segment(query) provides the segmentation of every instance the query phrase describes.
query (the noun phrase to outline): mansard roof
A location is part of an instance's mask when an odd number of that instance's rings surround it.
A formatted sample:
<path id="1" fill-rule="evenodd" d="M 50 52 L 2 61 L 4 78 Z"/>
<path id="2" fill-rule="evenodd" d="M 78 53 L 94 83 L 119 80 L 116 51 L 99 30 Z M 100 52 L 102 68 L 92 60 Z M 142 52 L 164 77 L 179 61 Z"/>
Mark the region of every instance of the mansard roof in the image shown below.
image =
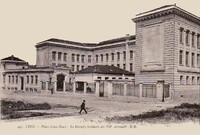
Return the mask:
<path id="1" fill-rule="evenodd" d="M 158 18 L 158 17 L 167 15 L 171 14 L 175 14 L 184 18 L 188 20 L 198 24 L 199 26 L 200 24 L 200 17 L 197 16 L 179 7 L 175 5 L 166 5 L 149 11 L 137 14 L 135 18 L 131 19 L 135 22 L 139 22 L 147 20 L 154 18 Z"/>
<path id="2" fill-rule="evenodd" d="M 86 74 L 93 73 L 104 74 L 108 74 L 123 75 L 133 75 L 134 77 L 134 73 L 128 71 L 114 66 L 102 65 L 95 65 L 93 66 L 89 66 L 89 67 L 76 72 L 74 73 L 77 74 Z"/>
<path id="3" fill-rule="evenodd" d="M 101 48 L 108 45 L 109 46 L 110 44 L 113 45 L 111 44 L 120 45 L 118 44 L 122 45 L 121 43 L 126 41 L 127 37 L 125 36 L 126 37 L 114 38 L 116 39 L 107 40 L 97 43 L 84 43 L 72 41 L 59 39 L 53 38 L 43 41 L 37 44 L 35 47 L 38 48 L 42 46 L 48 45 L 63 46 L 63 45 L 66 46 L 70 46 L 70 45 L 74 47 L 79 47 L 87 49 L 94 49 Z M 128 39 L 129 39 L 129 44 L 133 44 L 133 43 L 135 40 L 135 35 L 131 35 Z"/>

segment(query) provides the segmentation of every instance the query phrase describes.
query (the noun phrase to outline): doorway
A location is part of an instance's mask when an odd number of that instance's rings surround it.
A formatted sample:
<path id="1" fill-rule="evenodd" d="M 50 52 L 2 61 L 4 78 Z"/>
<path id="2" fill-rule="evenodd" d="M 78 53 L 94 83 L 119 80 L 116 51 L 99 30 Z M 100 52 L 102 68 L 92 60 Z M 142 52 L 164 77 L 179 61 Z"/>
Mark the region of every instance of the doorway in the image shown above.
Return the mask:
<path id="1" fill-rule="evenodd" d="M 63 88 L 65 77 L 63 74 L 58 74 L 57 77 L 57 91 L 63 91 Z"/>

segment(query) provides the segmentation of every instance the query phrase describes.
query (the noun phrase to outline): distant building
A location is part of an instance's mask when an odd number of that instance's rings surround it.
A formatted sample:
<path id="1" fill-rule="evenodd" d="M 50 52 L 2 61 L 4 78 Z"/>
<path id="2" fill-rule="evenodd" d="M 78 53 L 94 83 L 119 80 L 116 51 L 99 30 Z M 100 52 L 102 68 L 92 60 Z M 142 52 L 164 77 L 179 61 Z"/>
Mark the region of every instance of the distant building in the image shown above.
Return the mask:
<path id="1" fill-rule="evenodd" d="M 13 56 L 1 60 L 1 87 L 5 89 L 15 89 L 31 91 L 37 91 L 53 89 L 55 91 L 71 91 L 78 87 L 74 82 L 83 82 L 82 89 L 86 90 L 86 84 L 92 83 L 94 85 L 99 81 L 108 81 L 112 77 L 111 82 L 115 82 L 113 78 L 118 78 L 124 74 L 117 75 L 116 72 L 112 75 L 103 70 L 103 72 L 94 78 L 93 73 L 94 69 L 107 66 L 117 70 L 121 69 L 125 72 L 133 73 L 133 75 L 128 77 L 129 81 L 134 80 L 134 85 L 140 85 L 139 89 L 138 96 L 149 97 L 161 97 L 162 92 L 158 90 L 160 82 L 163 82 L 163 88 L 167 90 L 167 98 L 179 91 L 196 91 L 199 89 L 200 81 L 200 18 L 174 5 L 167 5 L 156 9 L 136 15 L 136 17 L 132 19 L 136 24 L 136 35 L 132 35 L 96 43 L 83 43 L 52 38 L 38 43 L 36 44 L 37 54 L 36 66 L 30 66 L 28 63 Z M 21 81 L 20 85 L 13 83 L 13 78 L 19 81 Z M 124 85 L 124 90 L 128 88 L 128 87 Z M 126 91 L 122 93 L 126 96 Z M 123 83 L 127 83 L 127 81 L 122 81 Z M 94 80 L 89 82 L 90 79 Z"/>

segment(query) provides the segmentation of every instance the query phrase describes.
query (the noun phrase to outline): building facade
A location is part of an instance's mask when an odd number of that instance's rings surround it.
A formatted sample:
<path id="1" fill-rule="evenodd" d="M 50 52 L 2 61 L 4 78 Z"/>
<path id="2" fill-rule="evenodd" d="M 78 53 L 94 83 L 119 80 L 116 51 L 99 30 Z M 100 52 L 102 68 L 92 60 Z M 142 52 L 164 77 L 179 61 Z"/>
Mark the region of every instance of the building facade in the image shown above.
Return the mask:
<path id="1" fill-rule="evenodd" d="M 127 35 L 124 37 L 113 39 L 96 43 L 83 43 L 52 38 L 38 43 L 35 45 L 37 53 L 36 64 L 34 68 L 29 66 L 26 62 L 24 62 L 25 66 L 18 69 L 18 66 L 11 69 L 5 68 L 5 65 L 10 64 L 3 59 L 1 61 L 1 87 L 5 87 L 9 88 L 11 84 L 13 76 L 19 76 L 20 80 L 26 82 L 27 87 L 23 85 L 23 89 L 29 88 L 29 77 L 31 81 L 30 85 L 34 84 L 35 85 L 33 89 L 38 90 L 45 89 L 49 89 L 51 83 L 54 82 L 53 89 L 64 91 L 71 88 L 67 86 L 76 79 L 73 78 L 79 71 L 95 65 L 105 65 L 114 66 L 133 73 L 135 74 L 135 84 L 141 84 L 141 91 L 139 95 L 149 95 L 154 97 L 157 85 L 163 82 L 170 85 L 171 90 L 168 95 L 180 91 L 189 91 L 193 90 L 196 91 L 199 89 L 200 81 L 200 18 L 174 5 L 168 5 L 153 10 L 138 14 L 135 18 L 131 19 L 135 22 L 136 34 L 134 35 Z M 16 85 L 17 89 L 22 89 L 22 84 L 19 86 Z M 149 89 L 150 84 L 153 89 Z M 97 80 L 98 78 L 92 79 Z M 149 94 L 147 93 L 153 91 Z"/>

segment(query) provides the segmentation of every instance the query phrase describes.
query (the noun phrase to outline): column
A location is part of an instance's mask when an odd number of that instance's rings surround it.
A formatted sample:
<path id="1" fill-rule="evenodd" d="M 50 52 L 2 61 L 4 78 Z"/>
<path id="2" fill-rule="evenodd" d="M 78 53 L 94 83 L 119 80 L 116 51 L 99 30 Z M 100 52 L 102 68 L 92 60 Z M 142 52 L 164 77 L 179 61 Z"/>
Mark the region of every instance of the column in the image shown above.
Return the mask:
<path id="1" fill-rule="evenodd" d="M 45 87 L 46 89 L 44 90 L 48 91 L 48 81 L 46 81 L 45 84 L 46 86 Z"/>
<path id="2" fill-rule="evenodd" d="M 113 87 L 112 86 L 112 82 L 110 81 L 108 81 L 108 88 L 107 86 L 108 90 L 108 97 L 112 97 Z"/>
<path id="3" fill-rule="evenodd" d="M 124 87 L 124 91 L 123 96 L 126 96 L 127 94 L 127 82 L 125 82 Z"/>
<path id="4" fill-rule="evenodd" d="M 57 81 L 55 81 L 54 84 L 54 90 L 53 88 L 54 94 L 56 92 L 57 88 Z"/>
<path id="5" fill-rule="evenodd" d="M 100 97 L 99 96 L 99 81 L 96 81 L 96 88 L 95 92 L 96 96 Z"/>
<path id="6" fill-rule="evenodd" d="M 125 47 L 126 53 L 126 64 L 125 62 L 126 66 L 126 70 L 130 71 L 129 70 L 129 61 L 130 57 L 129 52 L 129 48 L 128 44 L 130 36 L 128 33 L 126 36 L 126 49 Z"/>
<path id="7" fill-rule="evenodd" d="M 86 89 L 87 91 L 86 87 L 87 89 L 87 82 L 84 82 L 84 94 L 86 94 Z"/>
<path id="8" fill-rule="evenodd" d="M 172 85 L 173 84 L 169 83 L 169 97 L 172 98 Z"/>
<path id="9" fill-rule="evenodd" d="M 156 97 L 157 99 L 162 100 L 163 96 L 163 86 L 164 82 L 165 81 L 161 80 L 157 82 L 156 87 Z"/>
<path id="10" fill-rule="evenodd" d="M 73 82 L 73 93 L 77 92 L 76 91 L 76 82 Z"/>
<path id="11" fill-rule="evenodd" d="M 142 85 L 144 84 L 140 83 L 139 84 L 139 97 L 142 97 Z"/>
<path id="12" fill-rule="evenodd" d="M 63 84 L 63 92 L 67 91 L 66 90 L 66 81 L 64 79 Z"/>

